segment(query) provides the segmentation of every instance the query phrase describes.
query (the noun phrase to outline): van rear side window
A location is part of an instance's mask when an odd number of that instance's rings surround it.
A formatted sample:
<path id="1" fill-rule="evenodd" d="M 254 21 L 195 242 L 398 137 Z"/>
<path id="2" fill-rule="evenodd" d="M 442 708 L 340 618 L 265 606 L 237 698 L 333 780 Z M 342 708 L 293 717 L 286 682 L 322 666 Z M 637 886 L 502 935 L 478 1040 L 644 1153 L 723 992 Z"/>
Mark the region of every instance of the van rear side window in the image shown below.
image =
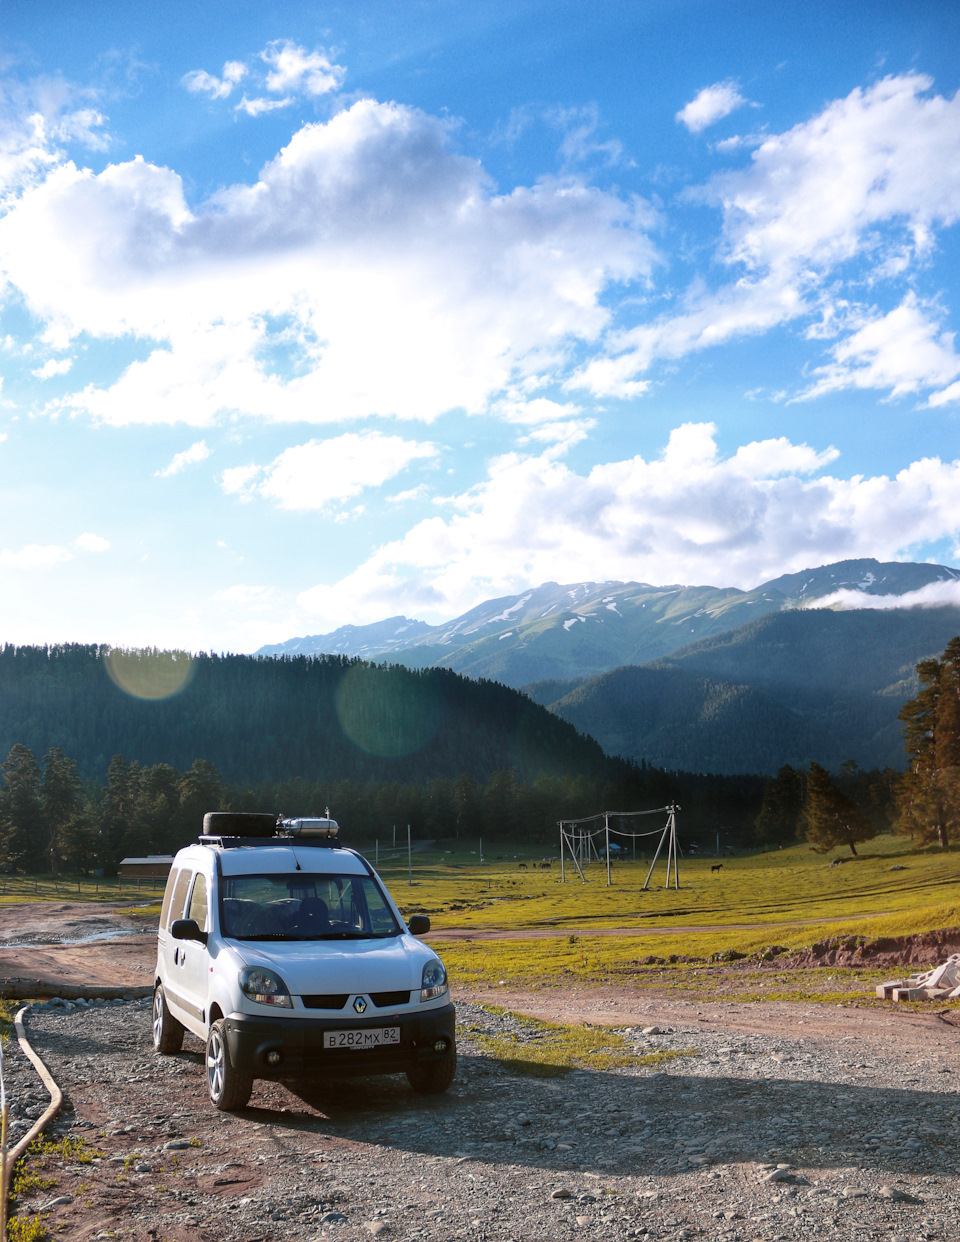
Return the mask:
<path id="1" fill-rule="evenodd" d="M 205 875 L 198 873 L 192 890 L 187 917 L 195 920 L 201 930 L 209 930 L 207 923 L 208 901 Z"/>
<path id="2" fill-rule="evenodd" d="M 179 873 L 173 892 L 168 913 L 169 917 L 166 926 L 183 916 L 186 899 L 193 873 L 188 867 Z"/>
<path id="3" fill-rule="evenodd" d="M 159 925 L 161 929 L 166 929 L 171 902 L 173 894 L 180 872 L 178 868 L 172 868 L 169 874 L 164 893 L 160 915 Z"/>

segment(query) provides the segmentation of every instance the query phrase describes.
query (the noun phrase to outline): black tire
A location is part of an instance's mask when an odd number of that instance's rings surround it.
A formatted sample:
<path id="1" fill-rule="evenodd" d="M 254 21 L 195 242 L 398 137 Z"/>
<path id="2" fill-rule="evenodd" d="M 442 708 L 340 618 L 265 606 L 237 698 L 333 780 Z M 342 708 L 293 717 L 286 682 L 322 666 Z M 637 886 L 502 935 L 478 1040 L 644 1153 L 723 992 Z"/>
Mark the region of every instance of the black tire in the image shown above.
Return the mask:
<path id="1" fill-rule="evenodd" d="M 203 819 L 203 835 L 249 837 L 273 837 L 276 828 L 277 816 L 270 814 L 246 812 L 207 812 Z"/>
<path id="2" fill-rule="evenodd" d="M 158 1054 L 167 1055 L 176 1054 L 181 1050 L 184 1036 L 184 1028 L 180 1022 L 171 1015 L 167 1005 L 162 985 L 158 984 L 154 991 L 152 1031 L 154 1048 Z"/>
<path id="3" fill-rule="evenodd" d="M 417 1092 L 423 1094 L 440 1094 L 449 1088 L 455 1077 L 457 1060 L 455 1052 L 442 1059 L 409 1068 L 406 1072 L 406 1076 L 412 1088 Z"/>
<path id="4" fill-rule="evenodd" d="M 253 1088 L 253 1075 L 239 1071 L 231 1062 L 223 1018 L 211 1023 L 207 1036 L 205 1060 L 208 1090 L 211 1101 L 219 1111 L 232 1111 L 244 1108 L 248 1102 Z"/>

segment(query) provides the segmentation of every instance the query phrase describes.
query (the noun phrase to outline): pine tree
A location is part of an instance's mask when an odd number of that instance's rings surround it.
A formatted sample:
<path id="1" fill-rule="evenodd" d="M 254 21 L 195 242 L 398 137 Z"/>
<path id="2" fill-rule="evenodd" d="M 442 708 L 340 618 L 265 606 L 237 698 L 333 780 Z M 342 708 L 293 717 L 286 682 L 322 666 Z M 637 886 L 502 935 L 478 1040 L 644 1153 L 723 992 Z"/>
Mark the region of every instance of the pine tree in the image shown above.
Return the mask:
<path id="1" fill-rule="evenodd" d="M 910 769 L 900 781 L 898 827 L 923 845 L 936 840 L 944 850 L 960 829 L 960 636 L 950 641 L 940 660 L 925 660 L 916 665 L 921 688 L 917 695 L 904 706 L 900 713 Z"/>
<path id="2" fill-rule="evenodd" d="M 15 744 L 2 766 L 3 789 L 0 795 L 0 843 L 2 847 L 4 868 L 12 870 L 34 871 L 42 864 L 43 850 L 44 815 L 42 789 L 42 774 L 32 750 L 22 744 Z"/>
<path id="3" fill-rule="evenodd" d="M 63 842 L 70 834 L 76 821 L 83 811 L 82 785 L 78 774 L 76 761 L 67 757 L 60 748 L 55 747 L 50 749 L 44 759 L 44 772 L 42 790 L 46 840 L 46 849 L 50 870 L 54 875 L 58 874 L 63 856 Z"/>
<path id="4" fill-rule="evenodd" d="M 855 802 L 837 789 L 827 769 L 812 761 L 807 775 L 804 811 L 807 839 L 817 853 L 826 853 L 839 845 L 847 845 L 855 857 L 857 843 L 870 839 L 876 835 L 876 830 Z"/>
<path id="5" fill-rule="evenodd" d="M 754 837 L 759 842 L 783 843 L 795 841 L 799 835 L 802 824 L 803 802 L 803 777 L 801 773 L 789 765 L 782 765 L 774 779 L 768 781 L 764 789 L 762 805 L 754 825 Z"/>

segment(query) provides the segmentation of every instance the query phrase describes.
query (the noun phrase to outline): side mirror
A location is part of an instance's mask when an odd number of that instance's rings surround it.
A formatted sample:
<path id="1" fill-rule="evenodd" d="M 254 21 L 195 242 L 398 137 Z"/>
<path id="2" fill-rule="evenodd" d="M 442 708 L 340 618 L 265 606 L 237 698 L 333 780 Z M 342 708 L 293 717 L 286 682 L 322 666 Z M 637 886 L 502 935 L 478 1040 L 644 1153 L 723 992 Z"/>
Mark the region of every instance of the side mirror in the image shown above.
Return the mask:
<path id="1" fill-rule="evenodd" d="M 173 939 L 198 941 L 206 946 L 209 934 L 201 930 L 195 919 L 177 919 L 172 923 L 170 931 Z"/>
<path id="2" fill-rule="evenodd" d="M 411 934 L 418 936 L 429 932 L 431 926 L 429 916 L 422 914 L 416 914 L 411 916 L 408 923 L 408 928 Z"/>

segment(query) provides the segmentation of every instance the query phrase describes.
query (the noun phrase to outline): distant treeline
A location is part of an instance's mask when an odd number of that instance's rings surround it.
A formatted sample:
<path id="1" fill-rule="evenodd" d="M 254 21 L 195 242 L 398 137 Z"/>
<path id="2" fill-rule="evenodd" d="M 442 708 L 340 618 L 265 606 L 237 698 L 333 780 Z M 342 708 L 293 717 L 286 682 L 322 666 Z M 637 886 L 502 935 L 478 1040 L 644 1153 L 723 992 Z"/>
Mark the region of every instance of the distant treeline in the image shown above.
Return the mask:
<path id="1" fill-rule="evenodd" d="M 197 838 L 205 811 L 219 809 L 262 811 L 291 815 L 322 814 L 327 808 L 341 822 L 345 840 L 366 848 L 392 841 L 394 825 L 404 842 L 408 823 L 415 839 L 512 844 L 557 847 L 557 820 L 590 815 L 600 810 L 644 810 L 679 802 L 683 840 L 722 831 L 724 844 L 749 839 L 764 787 L 763 778 L 710 777 L 620 765 L 616 781 L 603 782 L 583 777 L 542 776 L 530 784 L 521 782 L 514 770 L 497 771 L 481 784 L 464 772 L 453 779 L 437 778 L 424 783 L 315 781 L 308 778 L 243 786 L 227 784 L 209 761 L 200 758 L 182 772 L 165 763 L 146 766 L 114 755 L 102 781 L 82 781 L 76 761 L 54 747 L 39 762 L 30 748 L 17 743 L 0 768 L 0 869 L 9 872 L 89 872 L 100 867 L 111 873 L 123 857 L 172 852 Z"/>

